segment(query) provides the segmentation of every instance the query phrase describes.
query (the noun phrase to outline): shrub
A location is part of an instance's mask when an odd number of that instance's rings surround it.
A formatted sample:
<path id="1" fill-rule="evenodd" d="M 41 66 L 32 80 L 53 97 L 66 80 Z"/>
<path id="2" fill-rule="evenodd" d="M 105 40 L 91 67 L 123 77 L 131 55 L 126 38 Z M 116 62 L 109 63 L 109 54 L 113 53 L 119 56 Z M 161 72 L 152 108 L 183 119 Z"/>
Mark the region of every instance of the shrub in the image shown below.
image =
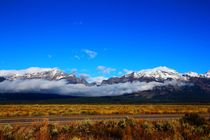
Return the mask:
<path id="1" fill-rule="evenodd" d="M 125 129 L 126 127 L 126 122 L 124 118 L 122 121 L 121 119 L 118 123 L 118 127 L 122 129 Z"/>
<path id="2" fill-rule="evenodd" d="M 98 112 L 94 111 L 89 111 L 83 110 L 85 111 L 81 111 L 80 114 L 87 115 L 95 115 L 100 114 Z"/>
<path id="3" fill-rule="evenodd" d="M 204 133 L 204 129 L 200 126 L 198 128 L 197 126 L 194 130 L 195 133 L 202 134 Z"/>
<path id="4" fill-rule="evenodd" d="M 162 126 L 163 124 L 159 122 L 158 121 L 155 125 L 155 129 L 159 131 L 162 131 Z"/>
<path id="5" fill-rule="evenodd" d="M 13 138 L 13 127 L 9 124 L 8 124 L 4 126 L 3 129 L 3 136 L 7 139 L 9 140 Z"/>
<path id="6" fill-rule="evenodd" d="M 59 132 L 55 125 L 54 124 L 50 124 L 48 125 L 49 131 L 51 136 L 56 136 L 60 133 Z"/>
<path id="7" fill-rule="evenodd" d="M 153 124 L 148 122 L 144 122 L 141 126 L 142 129 L 148 134 L 152 134 L 154 130 L 153 125 Z"/>
<path id="8" fill-rule="evenodd" d="M 206 125 L 201 125 L 203 126 L 198 126 L 203 130 L 203 134 L 210 134 L 210 126 Z"/>
<path id="9" fill-rule="evenodd" d="M 32 129 L 30 129 L 26 134 L 24 138 L 28 140 L 34 140 L 35 139 L 34 136 L 34 130 Z"/>
<path id="10" fill-rule="evenodd" d="M 59 113 L 56 111 L 49 111 L 49 113 L 48 114 L 52 116 L 53 115 L 57 115 Z"/>
<path id="11" fill-rule="evenodd" d="M 90 127 L 91 129 L 92 125 L 90 121 L 87 120 L 85 121 L 80 124 L 79 125 L 77 128 L 79 132 L 84 133 L 82 134 L 86 134 L 90 132 Z"/>
<path id="12" fill-rule="evenodd" d="M 46 115 L 42 112 L 36 112 L 38 111 L 34 112 L 30 115 L 35 116 L 42 116 Z"/>
<path id="13" fill-rule="evenodd" d="M 193 125 L 200 126 L 206 124 L 205 118 L 204 118 L 200 116 L 196 113 L 193 113 L 189 114 L 185 114 L 185 116 L 180 120 L 185 123 L 190 123 L 188 124 Z"/>
<path id="14" fill-rule="evenodd" d="M 126 124 L 133 127 L 136 126 L 135 120 L 131 118 L 127 117 L 125 119 Z"/>
<path id="15" fill-rule="evenodd" d="M 73 126 L 66 125 L 62 127 L 61 131 L 64 133 L 68 133 L 72 131 L 73 131 L 74 127 L 73 129 Z"/>
<path id="16" fill-rule="evenodd" d="M 171 131 L 173 130 L 173 126 L 168 122 L 167 122 L 163 124 L 162 129 L 164 132 Z"/>
<path id="17" fill-rule="evenodd" d="M 144 129 L 146 129 L 150 127 L 151 126 L 147 123 L 149 122 L 145 122 L 140 126 Z"/>

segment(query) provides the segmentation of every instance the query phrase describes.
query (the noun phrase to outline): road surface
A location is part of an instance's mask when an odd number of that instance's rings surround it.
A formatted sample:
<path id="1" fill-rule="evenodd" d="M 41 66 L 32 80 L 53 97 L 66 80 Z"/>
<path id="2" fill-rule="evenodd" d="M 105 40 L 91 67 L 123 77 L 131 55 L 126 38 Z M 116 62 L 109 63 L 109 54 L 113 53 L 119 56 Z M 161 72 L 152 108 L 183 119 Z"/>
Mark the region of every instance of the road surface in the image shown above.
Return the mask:
<path id="1" fill-rule="evenodd" d="M 120 115 L 72 115 L 67 117 L 59 116 L 52 116 L 46 117 L 48 116 L 40 117 L 24 117 L 6 118 L 0 118 L 0 124 L 30 124 L 34 122 L 42 122 L 47 120 L 50 123 L 57 123 L 55 122 L 63 123 L 75 121 L 89 120 L 93 121 L 110 120 L 116 120 L 123 119 L 127 117 L 135 119 L 150 120 L 164 120 L 179 119 L 185 115 L 183 114 L 150 114 L 132 115 L 122 115 L 118 114 Z M 210 114 L 199 114 L 202 116 L 206 118 L 210 118 Z"/>

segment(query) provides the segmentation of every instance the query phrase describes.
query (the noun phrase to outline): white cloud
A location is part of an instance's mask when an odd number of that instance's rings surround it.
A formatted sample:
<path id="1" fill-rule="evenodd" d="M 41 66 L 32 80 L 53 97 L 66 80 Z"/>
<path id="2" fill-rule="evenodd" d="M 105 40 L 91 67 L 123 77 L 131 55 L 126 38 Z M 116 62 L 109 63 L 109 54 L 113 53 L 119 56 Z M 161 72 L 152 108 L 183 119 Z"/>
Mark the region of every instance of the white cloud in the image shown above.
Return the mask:
<path id="1" fill-rule="evenodd" d="M 117 70 L 115 68 L 111 68 L 103 66 L 98 66 L 97 69 L 98 70 L 102 72 L 104 74 L 110 74 L 111 72 L 115 72 Z"/>
<path id="2" fill-rule="evenodd" d="M 169 85 L 178 86 L 182 86 L 186 85 L 185 83 L 181 83 L 176 81 L 166 81 L 165 83 L 153 82 L 145 83 L 147 82 L 144 82 L 122 83 L 110 85 L 96 86 L 86 86 L 82 84 L 67 84 L 67 81 L 63 80 L 57 81 L 51 81 L 39 79 L 33 79 L 29 80 L 25 80 L 5 81 L 0 83 L 0 93 L 14 93 L 14 94 L 19 92 L 24 93 L 51 93 L 64 95 L 79 96 L 112 96 L 121 95 L 125 94 L 138 92 L 148 90 L 150 90 L 157 86 L 165 86 Z"/>
<path id="3" fill-rule="evenodd" d="M 96 57 L 98 53 L 94 51 L 86 49 L 83 49 L 82 52 L 84 52 L 88 57 L 92 59 Z"/>

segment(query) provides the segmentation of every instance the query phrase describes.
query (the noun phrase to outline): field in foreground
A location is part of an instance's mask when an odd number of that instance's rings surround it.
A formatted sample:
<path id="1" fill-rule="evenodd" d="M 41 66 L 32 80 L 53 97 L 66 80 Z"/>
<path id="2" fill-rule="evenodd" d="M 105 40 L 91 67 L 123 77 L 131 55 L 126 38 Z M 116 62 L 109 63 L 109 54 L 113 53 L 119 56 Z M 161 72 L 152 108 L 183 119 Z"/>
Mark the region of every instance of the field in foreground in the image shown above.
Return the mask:
<path id="1" fill-rule="evenodd" d="M 144 114 L 176 114 L 195 113 L 199 113 L 201 114 L 210 113 L 210 105 L 80 105 L 60 105 L 54 104 L 56 105 L 1 105 L 0 108 L 0 117 L 11 117 L 28 116 L 26 117 L 35 116 L 59 116 L 80 115 L 100 115 L 123 114 L 127 115 Z"/>
<path id="2" fill-rule="evenodd" d="M 157 121 L 136 120 L 131 118 L 126 118 L 119 120 L 95 121 L 90 121 L 66 122 L 65 124 L 61 123 L 50 123 L 47 119 L 42 122 L 35 122 L 27 125 L 19 124 L 0 124 L 0 139 L 3 140 L 209 140 L 210 136 L 210 120 L 201 117 L 197 114 L 188 114 L 179 120 Z"/>

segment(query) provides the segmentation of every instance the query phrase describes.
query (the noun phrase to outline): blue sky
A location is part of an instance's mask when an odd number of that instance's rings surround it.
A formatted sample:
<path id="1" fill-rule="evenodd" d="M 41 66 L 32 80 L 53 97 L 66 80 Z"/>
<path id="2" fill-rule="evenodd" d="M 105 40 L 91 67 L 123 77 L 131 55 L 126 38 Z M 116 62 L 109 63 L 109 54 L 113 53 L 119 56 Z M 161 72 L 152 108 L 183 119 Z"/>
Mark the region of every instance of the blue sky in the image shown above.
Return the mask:
<path id="1" fill-rule="evenodd" d="M 166 66 L 175 69 L 180 72 L 195 71 L 199 73 L 204 73 L 210 69 L 210 0 L 112 0 L 17 0 L 0 0 L 0 48 L 1 52 L 0 63 L 0 69 L 22 69 L 30 67 L 57 67 L 68 72 L 73 69 L 77 69 L 79 73 L 86 73 L 94 76 L 103 75 L 107 77 L 117 75 L 125 69 L 132 70 L 137 70 L 159 66 Z"/>

